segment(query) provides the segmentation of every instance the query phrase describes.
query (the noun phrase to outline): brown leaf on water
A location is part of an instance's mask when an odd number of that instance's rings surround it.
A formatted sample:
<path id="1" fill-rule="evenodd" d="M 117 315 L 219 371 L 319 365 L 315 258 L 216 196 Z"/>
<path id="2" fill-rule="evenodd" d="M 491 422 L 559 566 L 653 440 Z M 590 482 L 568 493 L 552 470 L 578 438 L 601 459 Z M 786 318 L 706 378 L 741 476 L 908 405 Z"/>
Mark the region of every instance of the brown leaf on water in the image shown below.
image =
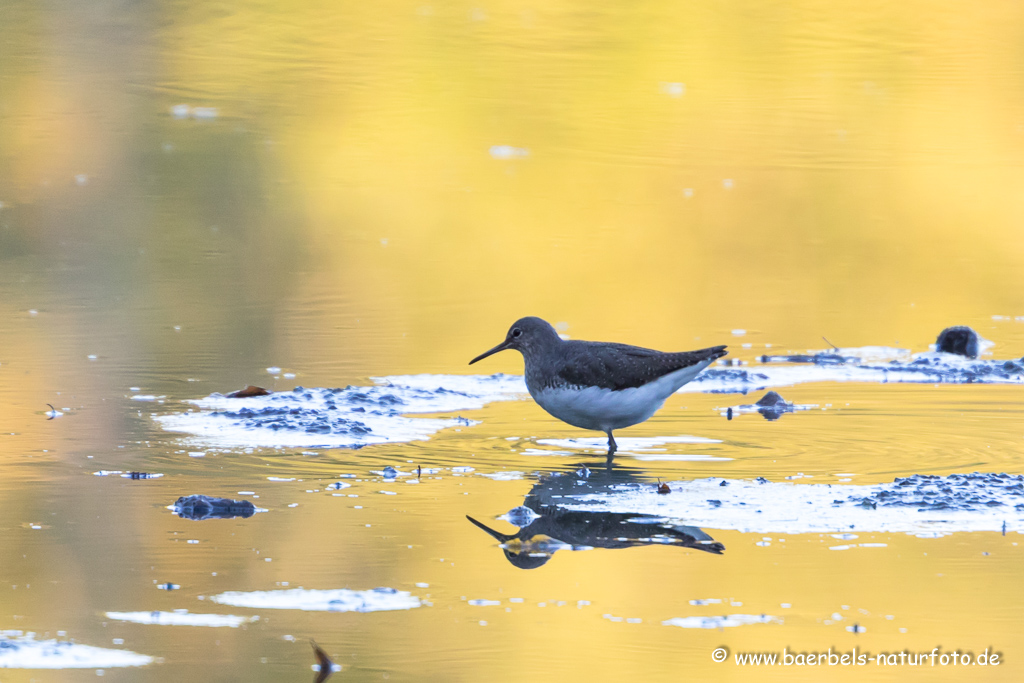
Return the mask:
<path id="1" fill-rule="evenodd" d="M 320 648 L 313 640 L 310 641 L 319 667 L 319 671 L 314 679 L 314 683 L 322 683 L 328 679 L 334 672 L 334 664 L 325 651 Z"/>
<path id="2" fill-rule="evenodd" d="M 226 394 L 226 397 L 231 398 L 242 398 L 263 396 L 270 395 L 272 392 L 264 388 L 253 385 L 248 385 L 243 389 Z"/>
<path id="3" fill-rule="evenodd" d="M 658 482 L 657 493 L 660 494 L 669 494 L 671 491 L 670 487 L 666 483 L 662 483 L 659 478 Z"/>

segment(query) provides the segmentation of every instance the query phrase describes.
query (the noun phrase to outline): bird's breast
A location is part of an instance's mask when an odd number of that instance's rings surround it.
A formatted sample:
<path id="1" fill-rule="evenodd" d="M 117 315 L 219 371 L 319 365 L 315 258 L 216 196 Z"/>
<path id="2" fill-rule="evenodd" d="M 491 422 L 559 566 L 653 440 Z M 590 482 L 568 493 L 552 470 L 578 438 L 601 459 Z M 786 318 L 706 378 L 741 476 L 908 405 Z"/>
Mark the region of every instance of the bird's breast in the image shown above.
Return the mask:
<path id="1" fill-rule="evenodd" d="M 642 387 L 616 391 L 592 386 L 588 387 L 549 387 L 536 390 L 531 388 L 530 393 L 538 404 L 551 415 L 572 425 L 586 429 L 605 431 L 623 428 L 646 420 L 661 406 L 665 399 Z"/>

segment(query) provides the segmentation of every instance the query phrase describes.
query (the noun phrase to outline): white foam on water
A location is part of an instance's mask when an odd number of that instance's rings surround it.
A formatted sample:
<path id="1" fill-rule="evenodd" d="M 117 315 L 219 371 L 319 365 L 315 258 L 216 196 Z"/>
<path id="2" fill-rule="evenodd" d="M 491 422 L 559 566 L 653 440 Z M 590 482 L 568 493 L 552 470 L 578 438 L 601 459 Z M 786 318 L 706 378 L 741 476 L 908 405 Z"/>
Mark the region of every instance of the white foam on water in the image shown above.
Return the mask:
<path id="1" fill-rule="evenodd" d="M 715 393 L 737 393 L 817 382 L 914 383 L 987 383 L 1024 384 L 1024 373 L 992 373 L 992 369 L 999 366 L 1002 361 L 978 361 L 951 354 L 930 352 L 911 354 L 902 349 L 892 349 L 885 347 L 858 347 L 825 352 L 858 359 L 845 363 L 792 363 L 774 362 L 755 364 L 739 368 L 727 366 L 708 368 L 676 393 L 710 392 Z"/>
<path id="2" fill-rule="evenodd" d="M 291 609 L 308 611 L 363 612 L 405 610 L 421 607 L 422 603 L 419 598 L 407 592 L 388 588 L 379 588 L 370 590 L 329 589 L 325 590 L 295 588 L 297 589 L 246 592 L 230 591 L 210 597 L 213 602 L 233 606 L 260 609 Z"/>
<path id="3" fill-rule="evenodd" d="M 731 614 L 733 615 L 713 616 L 708 617 L 696 616 L 669 619 L 661 623 L 664 625 L 686 628 L 715 629 L 735 627 L 752 624 L 763 624 L 767 623 L 778 624 L 784 623 L 781 618 L 768 615 Z"/>
<path id="4" fill-rule="evenodd" d="M 341 389 L 302 389 L 259 397 L 231 398 L 216 394 L 190 402 L 191 410 L 153 416 L 165 430 L 189 434 L 191 442 L 224 447 L 331 448 L 426 440 L 442 429 L 476 424 L 466 418 L 450 414 L 479 409 L 492 402 L 527 398 L 528 394 L 523 376 L 499 374 L 487 376 L 422 374 L 372 378 L 375 386 L 354 386 Z M 813 382 L 934 383 L 999 383 L 1024 384 L 1024 373 L 1001 361 L 976 361 L 945 353 L 909 354 L 907 350 L 875 345 L 826 352 L 848 358 L 848 362 L 795 363 L 775 362 L 710 367 L 678 391 L 682 392 L 741 393 Z M 679 436 L 647 439 L 624 437 L 619 440 L 620 452 L 644 452 L 659 445 L 685 443 L 718 443 L 708 438 Z M 537 444 L 572 449 L 604 449 L 607 440 L 602 438 L 542 439 Z M 524 455 L 558 455 L 562 452 L 527 448 Z M 163 397 L 133 396 L 137 400 Z"/>
<path id="5" fill-rule="evenodd" d="M 524 479 L 526 475 L 520 471 L 500 471 L 492 473 L 482 473 L 479 475 L 496 481 L 511 481 Z"/>
<path id="6" fill-rule="evenodd" d="M 877 346 L 868 345 L 860 347 L 845 347 L 835 350 L 835 354 L 845 357 L 850 357 L 857 358 L 862 361 L 877 362 L 883 361 L 900 360 L 904 361 L 913 359 L 913 355 L 911 350 L 897 347 Z M 816 353 L 816 351 L 810 351 L 810 353 Z"/>
<path id="7" fill-rule="evenodd" d="M 489 376 L 419 375 L 372 378 L 378 386 L 356 386 L 338 390 L 302 389 L 257 397 L 231 398 L 217 394 L 189 401 L 195 408 L 188 411 L 153 416 L 165 430 L 192 435 L 191 442 L 227 447 L 264 447 L 277 448 L 348 447 L 372 444 L 426 440 L 441 429 L 476 424 L 464 418 L 409 417 L 415 415 L 477 410 L 492 402 L 517 399 L 527 392 L 523 377 L 498 374 Z M 276 411 L 277 415 L 267 415 L 266 411 Z"/>
<path id="8" fill-rule="evenodd" d="M 181 626 L 222 627 L 236 628 L 244 624 L 258 621 L 258 616 L 245 616 L 190 613 L 186 610 L 176 610 L 171 612 L 163 611 L 135 612 L 106 612 L 106 617 L 115 620 L 143 624 Z"/>
<path id="9" fill-rule="evenodd" d="M 661 517 L 704 529 L 735 530 L 748 533 L 824 533 L 893 532 L 929 537 L 951 532 L 1002 531 L 1005 523 L 1007 531 L 1024 531 L 1024 509 L 1015 508 L 1022 500 L 1009 491 L 992 490 L 986 493 L 1003 504 L 991 507 L 980 505 L 972 509 L 929 509 L 916 506 L 880 505 L 874 508 L 861 506 L 857 501 L 892 489 L 892 485 L 841 485 L 758 482 L 743 480 L 726 480 L 727 486 L 721 486 L 721 477 L 668 483 L 671 493 L 659 494 L 654 485 L 616 484 L 607 491 L 562 497 L 558 507 L 571 510 L 640 514 Z"/>
<path id="10" fill-rule="evenodd" d="M 520 148 L 508 145 L 493 145 L 489 150 L 490 155 L 496 159 L 510 159 L 525 158 L 529 156 L 529 150 L 524 148 Z"/>
<path id="11" fill-rule="evenodd" d="M 19 669 L 71 669 L 135 667 L 147 665 L 156 661 L 154 657 L 125 650 L 110 649 L 57 640 L 35 640 L 35 633 L 23 633 L 19 631 L 2 631 L 0 635 L 0 668 Z"/>
<path id="12" fill-rule="evenodd" d="M 542 449 L 526 448 L 520 452 L 521 455 L 540 456 L 566 456 L 573 455 L 573 453 L 568 451 L 558 451 Z"/>

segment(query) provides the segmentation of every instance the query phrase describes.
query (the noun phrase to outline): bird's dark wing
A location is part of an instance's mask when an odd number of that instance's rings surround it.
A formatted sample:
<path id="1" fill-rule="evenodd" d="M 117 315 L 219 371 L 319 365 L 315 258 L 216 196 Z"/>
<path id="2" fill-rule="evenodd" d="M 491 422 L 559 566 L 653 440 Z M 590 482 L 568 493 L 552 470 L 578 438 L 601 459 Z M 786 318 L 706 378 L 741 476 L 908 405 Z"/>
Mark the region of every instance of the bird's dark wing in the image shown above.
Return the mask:
<path id="1" fill-rule="evenodd" d="M 556 371 L 555 381 L 560 384 L 579 386 L 596 386 L 616 391 L 641 386 L 672 372 L 694 365 L 703 361 L 716 359 L 727 354 L 725 345 L 687 352 L 668 353 L 622 344 L 570 341 L 563 362 Z"/>

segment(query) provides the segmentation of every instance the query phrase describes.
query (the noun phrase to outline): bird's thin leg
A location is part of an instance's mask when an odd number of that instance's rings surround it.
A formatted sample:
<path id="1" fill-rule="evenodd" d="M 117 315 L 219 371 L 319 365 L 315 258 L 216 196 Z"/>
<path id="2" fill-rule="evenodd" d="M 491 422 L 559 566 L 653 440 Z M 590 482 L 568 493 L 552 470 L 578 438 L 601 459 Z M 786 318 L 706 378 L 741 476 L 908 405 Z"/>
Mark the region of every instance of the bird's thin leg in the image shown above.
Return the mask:
<path id="1" fill-rule="evenodd" d="M 611 458 L 617 450 L 617 445 L 614 438 L 611 430 L 606 432 L 608 436 L 608 450 L 607 457 Z"/>

